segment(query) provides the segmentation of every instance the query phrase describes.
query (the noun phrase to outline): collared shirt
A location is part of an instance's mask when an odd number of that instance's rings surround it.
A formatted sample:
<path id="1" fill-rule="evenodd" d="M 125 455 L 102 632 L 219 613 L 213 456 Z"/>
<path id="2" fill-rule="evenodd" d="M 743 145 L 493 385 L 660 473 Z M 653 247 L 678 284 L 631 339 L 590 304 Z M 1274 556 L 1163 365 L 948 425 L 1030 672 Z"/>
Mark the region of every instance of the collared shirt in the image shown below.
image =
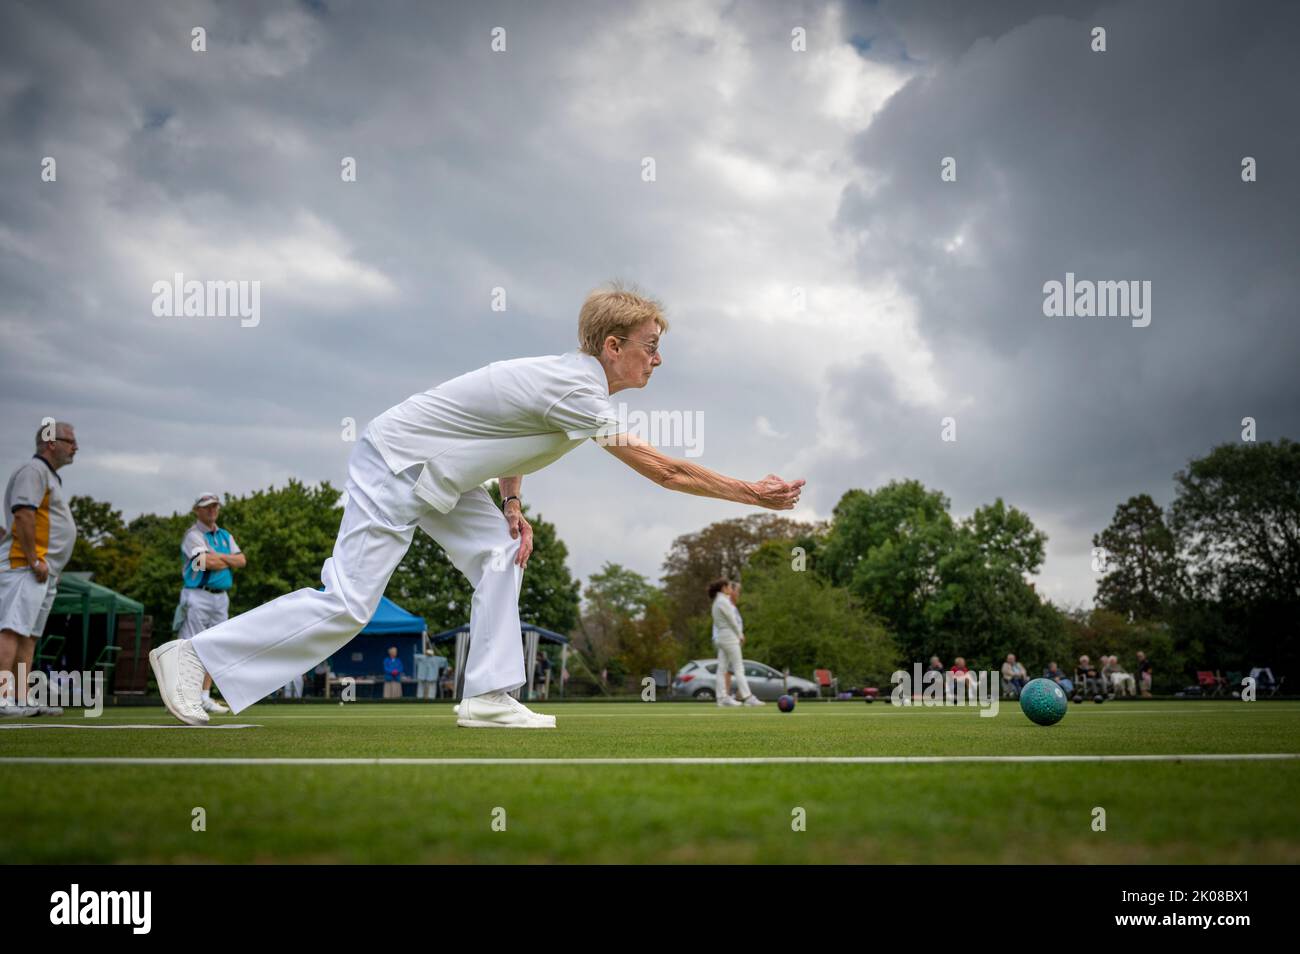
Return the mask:
<path id="1" fill-rule="evenodd" d="M 450 512 L 462 494 L 494 477 L 530 474 L 552 463 L 590 437 L 619 434 L 622 428 L 611 401 L 605 371 L 597 358 L 579 351 L 556 355 L 497 361 L 414 395 L 370 421 L 366 434 L 395 474 L 423 464 L 414 493 L 441 512 Z"/>
<path id="2" fill-rule="evenodd" d="M 186 589 L 205 587 L 212 589 L 229 590 L 233 584 L 233 575 L 228 567 L 216 569 L 205 569 L 198 555 L 206 551 L 228 554 L 237 554 L 242 552 L 229 531 L 221 528 L 210 530 L 198 520 L 186 531 L 181 544 L 183 584 Z"/>
<path id="3" fill-rule="evenodd" d="M 423 654 L 417 654 L 414 661 L 415 675 L 416 679 L 422 681 L 433 681 L 437 679 L 440 671 L 447 663 L 446 657 Z"/>
<path id="4" fill-rule="evenodd" d="M 62 478 L 42 456 L 34 455 L 13 473 L 7 485 L 4 498 L 3 529 L 0 533 L 0 571 L 29 567 L 32 561 L 31 555 L 24 553 L 21 543 L 12 533 L 14 512 L 27 508 L 35 512 L 35 556 L 45 560 L 52 574 L 57 576 L 71 557 L 77 534 L 75 522 L 63 491 Z"/>

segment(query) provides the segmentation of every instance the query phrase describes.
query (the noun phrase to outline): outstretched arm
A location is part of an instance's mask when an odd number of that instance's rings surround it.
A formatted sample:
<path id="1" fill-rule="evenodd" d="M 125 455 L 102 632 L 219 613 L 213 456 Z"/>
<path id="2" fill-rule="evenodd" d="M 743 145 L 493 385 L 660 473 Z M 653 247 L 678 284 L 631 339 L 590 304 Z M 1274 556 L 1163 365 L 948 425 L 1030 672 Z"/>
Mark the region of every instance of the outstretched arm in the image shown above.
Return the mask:
<path id="1" fill-rule="evenodd" d="M 666 489 L 778 510 L 792 509 L 798 502 L 801 490 L 806 481 L 802 479 L 788 482 L 772 474 L 757 482 L 748 482 L 721 474 L 687 460 L 669 457 L 644 440 L 629 432 L 613 436 L 592 438 L 607 450 L 634 470 Z"/>

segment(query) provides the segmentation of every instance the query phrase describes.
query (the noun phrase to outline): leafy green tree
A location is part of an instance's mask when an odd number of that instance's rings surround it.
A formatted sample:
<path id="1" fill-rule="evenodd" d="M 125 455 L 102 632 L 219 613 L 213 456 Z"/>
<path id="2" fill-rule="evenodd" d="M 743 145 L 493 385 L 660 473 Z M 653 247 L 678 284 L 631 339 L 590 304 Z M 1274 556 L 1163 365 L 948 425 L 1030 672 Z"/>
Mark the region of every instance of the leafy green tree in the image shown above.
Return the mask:
<path id="1" fill-rule="evenodd" d="M 1189 661 L 1189 669 L 1247 669 L 1255 665 L 1268 665 L 1277 673 L 1294 673 L 1300 660 L 1300 444 L 1284 438 L 1275 443 L 1221 445 L 1175 474 L 1177 495 L 1171 508 L 1171 525 L 1186 563 L 1189 594 L 1174 613 L 1174 626 L 1180 648 Z"/>
<path id="2" fill-rule="evenodd" d="M 68 501 L 77 529 L 77 539 L 66 569 L 91 572 L 97 582 L 110 585 L 106 580 L 128 578 L 140 561 L 141 554 L 139 544 L 128 532 L 120 511 L 113 510 L 110 503 L 95 500 L 90 496 L 75 495 Z"/>
<path id="3" fill-rule="evenodd" d="M 641 679 L 651 675 L 655 668 L 664 668 L 674 672 L 684 660 L 679 645 L 673 638 L 669 623 L 666 598 L 659 590 L 651 590 L 641 613 L 636 617 L 622 619 L 618 629 L 618 650 L 616 658 L 623 669 L 634 681 L 632 688 L 639 689 Z"/>
<path id="4" fill-rule="evenodd" d="M 606 562 L 600 571 L 592 575 L 584 592 L 585 604 L 578 627 L 577 649 L 586 654 L 597 671 L 606 667 L 621 654 L 625 641 L 629 638 L 632 624 L 643 617 L 656 596 L 655 589 L 644 576 L 615 563 Z M 620 663 L 620 671 L 626 668 Z"/>
<path id="5" fill-rule="evenodd" d="M 1099 606 L 1126 616 L 1131 614 L 1138 619 L 1153 620 L 1166 618 L 1179 593 L 1181 572 L 1178 560 L 1176 539 L 1166 523 L 1162 511 L 1148 494 L 1133 496 L 1118 506 L 1110 525 L 1092 538 L 1094 547 L 1104 548 L 1110 569 L 1098 582 L 1096 601 Z"/>
<path id="6" fill-rule="evenodd" d="M 185 530 L 195 519 L 189 512 L 165 516 L 150 514 L 142 515 L 131 520 L 123 532 L 116 535 L 95 550 L 90 568 L 94 570 L 94 581 L 144 603 L 145 613 L 154 617 L 155 643 L 168 637 L 182 582 L 181 543 Z"/>
<path id="7" fill-rule="evenodd" d="M 902 660 L 894 643 L 879 621 L 870 617 L 847 589 L 833 586 L 813 572 L 792 569 L 788 541 L 767 541 L 752 556 L 743 574 L 741 605 L 746 638 L 744 656 L 810 679 L 815 668 L 828 668 L 837 675 L 842 685 L 862 685 L 889 686 L 889 677 Z"/>
<path id="8" fill-rule="evenodd" d="M 233 571 L 234 585 L 231 602 L 231 615 L 241 613 L 297 589 L 320 587 L 322 566 L 331 555 L 342 516 L 341 493 L 327 481 L 313 487 L 291 478 L 283 488 L 272 487 L 240 497 L 227 496 L 220 513 L 219 524 L 231 532 L 247 559 L 247 567 Z M 177 580 L 180 573 L 179 536 L 172 543 Z"/>
<path id="9" fill-rule="evenodd" d="M 939 562 L 955 545 L 957 528 L 948 512 L 948 498 L 939 492 L 926 490 L 918 481 L 893 482 L 875 491 L 850 490 L 835 507 L 831 529 L 822 554 L 822 564 L 833 584 L 847 588 L 863 605 L 879 616 L 898 641 L 900 649 L 910 658 L 925 653 L 935 634 L 924 610 L 940 592 Z"/>
<path id="10" fill-rule="evenodd" d="M 819 535 L 825 529 L 770 513 L 759 513 L 712 523 L 696 533 L 682 535 L 675 539 L 664 561 L 662 579 L 672 630 L 688 656 L 699 652 L 701 633 L 706 643 L 711 626 L 709 601 L 707 593 L 708 584 L 721 577 L 738 579 L 750 555 L 765 541 L 777 539 L 792 541 L 792 546 L 804 546 L 809 566 L 816 567 Z"/>
<path id="11" fill-rule="evenodd" d="M 1193 580 L 1201 597 L 1243 600 L 1266 599 L 1288 602 L 1300 600 L 1300 444 L 1284 438 L 1277 443 L 1222 444 L 1175 475 L 1178 493 L 1172 507 L 1172 527 L 1191 563 Z"/>
<path id="12" fill-rule="evenodd" d="M 940 559 L 938 570 L 940 587 L 925 607 L 924 616 L 932 637 L 925 646 L 909 646 L 909 659 L 923 659 L 929 654 L 938 654 L 947 662 L 961 655 L 972 668 L 997 669 L 1008 653 L 1014 653 L 1028 665 L 1040 658 L 1058 653 L 1064 643 L 1062 622 L 1055 608 L 1041 600 L 1023 576 L 1040 566 L 1044 538 L 1018 510 L 1006 511 L 1000 499 L 992 507 L 978 509 L 973 517 L 960 525 L 951 550 Z M 1008 513 L 1007 524 L 997 520 L 999 510 Z M 1017 528 L 1008 537 L 1008 525 Z"/>
<path id="13" fill-rule="evenodd" d="M 922 660 L 935 653 L 947 661 L 960 654 L 973 667 L 991 667 L 1011 651 L 1020 655 L 1046 652 L 1061 643 L 1061 622 L 1053 608 L 1041 601 L 1025 578 L 1041 567 L 1046 538 L 1024 513 L 998 499 L 993 504 L 978 508 L 969 519 L 957 524 L 949 514 L 947 497 L 914 481 L 895 482 L 874 491 L 851 490 L 838 503 L 821 560 L 832 582 L 848 589 L 867 609 L 878 615 L 893 635 L 905 660 Z"/>

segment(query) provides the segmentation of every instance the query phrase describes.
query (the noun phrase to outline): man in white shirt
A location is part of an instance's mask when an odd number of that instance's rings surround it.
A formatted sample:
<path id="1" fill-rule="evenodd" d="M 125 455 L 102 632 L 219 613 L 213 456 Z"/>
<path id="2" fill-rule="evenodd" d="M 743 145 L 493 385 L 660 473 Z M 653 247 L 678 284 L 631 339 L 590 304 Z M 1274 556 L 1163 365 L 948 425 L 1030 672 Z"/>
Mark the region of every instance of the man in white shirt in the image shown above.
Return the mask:
<path id="1" fill-rule="evenodd" d="M 37 643 L 41 638 L 57 591 L 59 576 L 73 553 L 77 530 L 59 470 L 73 462 L 78 446 L 74 429 L 69 422 L 46 420 L 36 432 L 35 454 L 15 471 L 5 488 L 3 512 L 0 516 L 0 716 L 63 715 L 62 707 L 27 706 L 26 674 L 31 671 Z"/>
<path id="2" fill-rule="evenodd" d="M 459 725 L 472 727 L 549 728 L 555 717 L 535 713 L 508 695 L 525 683 L 518 603 L 523 571 L 532 550 L 532 529 L 522 514 L 519 495 L 524 475 L 540 470 L 591 437 L 630 467 L 665 488 L 783 511 L 797 505 L 804 480 L 789 482 L 770 474 L 756 483 L 743 481 L 664 454 L 622 428 L 609 396 L 624 389 L 644 387 L 662 361 L 657 346 L 668 325 L 657 302 L 617 286 L 589 294 L 579 314 L 579 352 L 495 362 L 409 398 L 372 420 L 350 456 L 345 508 L 334 551 L 322 570 L 323 591 L 302 588 L 184 641 L 173 641 L 151 652 L 150 659 L 167 709 L 187 724 L 207 723 L 199 699 L 204 674 L 209 673 L 236 714 L 341 647 L 367 624 L 418 526 L 433 538 L 474 587 Z M 498 477 L 505 512 L 497 510 L 483 482 Z"/>

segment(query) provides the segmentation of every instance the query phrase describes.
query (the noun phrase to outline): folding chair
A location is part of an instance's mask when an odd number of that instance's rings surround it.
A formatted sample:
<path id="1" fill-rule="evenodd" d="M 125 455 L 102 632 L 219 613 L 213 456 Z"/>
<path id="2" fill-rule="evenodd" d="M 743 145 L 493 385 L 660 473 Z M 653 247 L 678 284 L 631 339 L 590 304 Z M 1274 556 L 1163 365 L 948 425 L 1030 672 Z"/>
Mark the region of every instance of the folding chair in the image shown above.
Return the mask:
<path id="1" fill-rule="evenodd" d="M 1274 677 L 1270 667 L 1256 667 L 1251 670 L 1250 675 L 1255 681 L 1256 688 L 1271 697 L 1277 694 L 1280 690 L 1285 678 L 1278 679 Z"/>
<path id="2" fill-rule="evenodd" d="M 821 697 L 823 688 L 829 689 L 831 694 L 827 698 L 827 702 L 834 698 L 838 693 L 838 680 L 829 669 L 817 669 L 814 673 L 814 679 L 818 688 L 818 697 Z"/>
<path id="3" fill-rule="evenodd" d="M 1201 690 L 1203 696 L 1214 697 L 1220 696 L 1223 691 L 1223 684 L 1213 671 L 1196 671 L 1197 683 Z"/>

